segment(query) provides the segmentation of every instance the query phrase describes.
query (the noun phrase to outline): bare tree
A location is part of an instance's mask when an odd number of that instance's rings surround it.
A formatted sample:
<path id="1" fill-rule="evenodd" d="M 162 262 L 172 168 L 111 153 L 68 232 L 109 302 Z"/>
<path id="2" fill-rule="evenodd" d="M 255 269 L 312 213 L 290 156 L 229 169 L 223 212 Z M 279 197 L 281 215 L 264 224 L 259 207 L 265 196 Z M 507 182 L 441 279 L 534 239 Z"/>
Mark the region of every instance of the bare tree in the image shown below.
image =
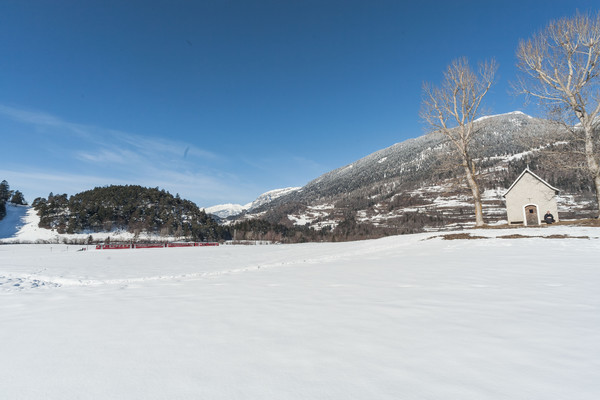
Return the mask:
<path id="1" fill-rule="evenodd" d="M 518 88 L 521 92 L 539 100 L 542 105 L 546 107 L 550 114 L 555 116 L 566 125 L 574 136 L 574 142 L 579 142 L 582 146 L 573 145 L 575 149 L 579 148 L 585 161 L 584 166 L 594 183 L 599 214 L 600 212 L 600 139 L 598 131 L 598 118 L 600 111 L 600 25 L 600 12 L 595 17 L 579 14 L 571 18 L 564 18 L 550 22 L 547 27 L 530 38 L 519 43 L 517 54 L 519 68 L 524 74 L 518 82 Z M 573 157 L 574 162 L 579 158 Z"/>
<path id="2" fill-rule="evenodd" d="M 434 131 L 439 131 L 452 143 L 457 152 L 460 164 L 464 171 L 467 183 L 472 193 L 475 211 L 476 226 L 484 226 L 481 196 L 478 180 L 478 169 L 473 155 L 474 138 L 481 130 L 475 130 L 474 121 L 479 115 L 481 103 L 493 83 L 494 77 L 497 67 L 494 60 L 479 64 L 478 74 L 474 72 L 470 67 L 467 59 L 463 57 L 455 60 L 447 67 L 441 86 L 437 87 L 424 82 L 421 116 Z"/>

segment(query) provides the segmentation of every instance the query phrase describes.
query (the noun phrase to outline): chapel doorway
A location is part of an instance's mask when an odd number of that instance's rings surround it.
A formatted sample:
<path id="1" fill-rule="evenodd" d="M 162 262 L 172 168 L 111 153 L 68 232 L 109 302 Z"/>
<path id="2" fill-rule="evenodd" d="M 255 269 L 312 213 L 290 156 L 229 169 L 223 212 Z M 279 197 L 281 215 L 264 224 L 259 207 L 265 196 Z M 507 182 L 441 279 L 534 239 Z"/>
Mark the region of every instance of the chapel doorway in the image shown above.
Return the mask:
<path id="1" fill-rule="evenodd" d="M 525 207 L 526 221 L 526 225 L 529 226 L 539 225 L 538 211 L 536 206 L 534 205 L 529 205 Z"/>

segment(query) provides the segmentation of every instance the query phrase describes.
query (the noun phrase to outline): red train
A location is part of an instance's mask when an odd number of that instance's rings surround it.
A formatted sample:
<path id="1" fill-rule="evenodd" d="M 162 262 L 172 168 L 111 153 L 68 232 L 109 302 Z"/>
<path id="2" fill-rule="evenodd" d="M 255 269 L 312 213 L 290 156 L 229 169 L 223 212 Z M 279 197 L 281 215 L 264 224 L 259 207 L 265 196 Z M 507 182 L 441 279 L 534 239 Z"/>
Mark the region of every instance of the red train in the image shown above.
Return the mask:
<path id="1" fill-rule="evenodd" d="M 173 243 L 144 243 L 122 244 L 101 244 L 96 246 L 96 250 L 105 249 L 131 249 L 154 248 L 177 247 L 196 247 L 213 246 L 217 246 L 220 244 L 216 242 L 175 242 Z"/>

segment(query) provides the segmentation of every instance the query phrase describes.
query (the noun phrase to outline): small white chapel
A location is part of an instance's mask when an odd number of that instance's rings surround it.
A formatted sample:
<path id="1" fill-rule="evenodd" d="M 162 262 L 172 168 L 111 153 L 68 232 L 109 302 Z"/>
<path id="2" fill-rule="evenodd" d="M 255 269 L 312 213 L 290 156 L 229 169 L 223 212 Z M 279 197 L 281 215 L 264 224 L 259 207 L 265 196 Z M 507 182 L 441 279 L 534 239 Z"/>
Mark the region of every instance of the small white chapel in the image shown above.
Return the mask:
<path id="1" fill-rule="evenodd" d="M 559 193 L 558 189 L 552 186 L 531 171 L 528 166 L 508 189 L 503 196 L 505 198 L 508 221 L 509 225 L 518 224 L 526 226 L 538 226 L 544 223 L 543 215 L 548 211 L 553 214 L 555 221 L 559 222 L 556 197 Z"/>

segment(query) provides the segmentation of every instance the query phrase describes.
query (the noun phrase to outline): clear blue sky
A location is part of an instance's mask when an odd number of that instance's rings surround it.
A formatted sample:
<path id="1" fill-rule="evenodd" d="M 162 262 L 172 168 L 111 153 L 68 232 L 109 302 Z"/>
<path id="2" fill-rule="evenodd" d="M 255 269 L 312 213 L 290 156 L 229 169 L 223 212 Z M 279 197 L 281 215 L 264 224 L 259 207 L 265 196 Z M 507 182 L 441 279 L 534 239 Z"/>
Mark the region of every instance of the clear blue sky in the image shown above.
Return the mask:
<path id="1" fill-rule="evenodd" d="M 74 1 L 0 0 L 0 179 L 7 179 L 13 189 L 20 189 L 29 201 L 52 192 L 72 194 L 98 186 L 113 184 L 134 184 L 165 189 L 204 206 L 230 202 L 247 203 L 266 190 L 291 186 L 302 186 L 319 175 L 401 141 L 422 135 L 425 128 L 418 115 L 423 81 L 438 83 L 446 66 L 456 57 L 466 56 L 474 63 L 494 56 L 499 64 L 496 83 L 485 104 L 492 114 L 521 110 L 536 115 L 536 110 L 523 108 L 523 99 L 509 95 L 509 81 L 515 77 L 515 52 L 519 38 L 526 38 L 555 18 L 598 9 L 598 0 L 540 1 L 331 1 L 325 0 L 215 1 Z"/>

